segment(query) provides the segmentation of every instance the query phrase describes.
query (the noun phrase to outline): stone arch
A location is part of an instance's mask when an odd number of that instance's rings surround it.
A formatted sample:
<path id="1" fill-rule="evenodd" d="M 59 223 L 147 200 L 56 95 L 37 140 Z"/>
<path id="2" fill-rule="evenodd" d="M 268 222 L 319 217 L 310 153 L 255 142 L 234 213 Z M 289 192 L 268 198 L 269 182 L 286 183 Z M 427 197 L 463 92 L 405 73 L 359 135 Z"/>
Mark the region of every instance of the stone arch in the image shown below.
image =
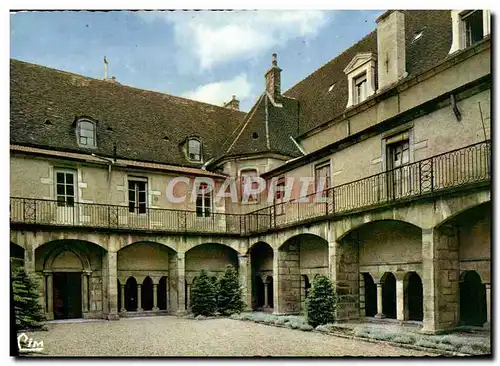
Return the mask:
<path id="1" fill-rule="evenodd" d="M 137 241 L 129 245 L 122 247 L 117 253 L 117 273 L 119 278 L 125 279 L 132 276 L 141 284 L 148 275 L 152 279 L 154 284 L 162 276 L 168 276 L 172 263 L 176 263 L 176 252 L 169 247 L 157 242 L 149 241 Z"/>
<path id="2" fill-rule="evenodd" d="M 279 246 L 276 252 L 278 265 L 278 270 L 285 273 L 279 273 L 276 279 L 278 302 L 280 307 L 279 312 L 292 313 L 297 313 L 305 309 L 305 302 L 303 301 L 301 281 L 303 275 L 311 277 L 317 274 L 329 276 L 329 255 L 328 242 L 324 238 L 314 234 L 306 233 L 301 233 L 286 240 L 283 244 Z M 286 299 L 283 303 L 280 299 Z"/>
<path id="3" fill-rule="evenodd" d="M 271 246 L 267 242 L 259 241 L 251 245 L 247 252 L 250 259 L 251 271 L 252 285 L 251 294 L 252 292 L 252 308 L 256 309 L 264 307 L 265 303 L 265 290 L 264 279 L 268 276 L 273 274 L 273 264 L 274 252 Z"/>
<path id="4" fill-rule="evenodd" d="M 190 251 L 200 246 L 211 244 L 215 244 L 219 245 L 224 246 L 233 250 L 238 254 L 242 254 L 244 255 L 247 251 L 246 247 L 241 249 L 239 241 L 234 239 L 221 237 L 213 238 L 209 237 L 207 238 L 201 237 L 197 237 L 199 238 L 194 238 L 188 239 L 188 243 L 187 241 L 184 252 L 186 255 Z"/>
<path id="5" fill-rule="evenodd" d="M 10 253 L 9 253 L 11 261 L 10 262 L 13 270 L 15 268 L 21 267 L 24 265 L 24 261 L 25 249 L 21 246 L 11 241 L 10 244 Z"/>
<path id="6" fill-rule="evenodd" d="M 337 236 L 337 242 L 342 242 L 346 237 L 362 228 L 367 225 L 370 225 L 382 222 L 395 222 L 409 225 L 421 230 L 421 228 L 415 221 L 411 220 L 404 220 L 394 219 L 392 211 L 390 211 L 390 215 L 386 218 L 379 218 L 372 220 L 363 221 L 359 220 L 353 220 L 354 222 L 346 228 L 340 222 L 336 226 L 336 231 L 338 231 Z"/>
<path id="7" fill-rule="evenodd" d="M 418 273 L 414 271 L 410 271 L 404 276 L 404 280 L 405 288 L 404 297 L 405 309 L 407 309 L 405 316 L 410 320 L 423 321 L 423 285 L 422 280 Z"/>
<path id="8" fill-rule="evenodd" d="M 138 290 L 137 281 L 134 277 L 130 276 L 132 277 L 127 278 L 125 285 L 125 295 L 124 293 L 125 299 L 125 307 L 126 311 L 137 311 L 138 309 Z"/>
<path id="9" fill-rule="evenodd" d="M 364 300 L 365 316 L 370 317 L 374 317 L 377 313 L 377 291 L 375 282 L 373 278 L 369 272 L 363 272 L 362 275 L 364 293 L 361 294 L 362 297 L 364 294 Z"/>
<path id="10" fill-rule="evenodd" d="M 58 245 L 53 248 L 45 259 L 43 263 L 43 270 L 50 271 L 53 269 L 54 263 L 62 255 L 66 255 L 63 253 L 73 253 L 73 255 L 77 257 L 81 264 L 81 270 L 91 272 L 91 265 L 90 260 L 87 254 L 80 247 L 70 244 L 65 241 L 63 245 Z M 71 259 L 71 254 L 69 256 Z"/>
<path id="11" fill-rule="evenodd" d="M 481 279 L 480 275 L 475 271 L 463 271 L 460 276 L 460 283 L 459 287 L 460 295 L 460 323 L 464 325 L 477 326 L 483 326 L 487 321 L 486 289 L 484 284 Z"/>
<path id="12" fill-rule="evenodd" d="M 98 247 L 102 250 L 106 252 L 108 251 L 108 244 L 109 236 L 96 233 L 83 231 L 79 232 L 65 231 L 41 231 L 43 232 L 38 232 L 34 235 L 25 239 L 31 243 L 31 245 L 27 244 L 27 247 L 31 247 L 32 249 L 37 250 L 45 246 L 50 243 L 64 242 L 83 243 L 88 243 Z"/>
<path id="13" fill-rule="evenodd" d="M 146 276 L 142 282 L 141 291 L 141 302 L 140 307 L 145 311 L 149 311 L 153 310 L 153 298 L 155 295 L 153 289 L 153 281 L 150 276 Z"/>
<path id="14" fill-rule="evenodd" d="M 488 194 L 488 197 L 481 195 L 478 200 L 469 201 L 465 201 L 464 204 L 454 208 L 453 212 L 449 212 L 444 219 L 443 219 L 435 225 L 435 229 L 439 229 L 449 224 L 458 219 L 465 214 L 471 211 L 478 209 L 478 210 L 483 208 L 489 211 L 491 217 L 492 209 L 491 200 Z"/>
<path id="15" fill-rule="evenodd" d="M 396 278 L 392 272 L 385 272 L 381 279 L 382 287 L 382 302 L 383 314 L 388 318 L 396 319 L 396 313 L 397 315 L 396 306 L 397 301 L 396 298 Z"/>
<path id="16" fill-rule="evenodd" d="M 189 284 L 193 278 L 198 275 L 201 269 L 205 269 L 209 274 L 209 276 L 218 276 L 228 264 L 233 266 L 237 271 L 239 267 L 238 251 L 231 247 L 225 244 L 208 242 L 204 244 L 194 246 L 185 253 L 185 274 Z"/>
<path id="17" fill-rule="evenodd" d="M 168 299 L 167 292 L 168 282 L 168 278 L 164 276 L 162 276 L 159 280 L 158 286 L 157 289 L 157 293 L 156 295 L 158 300 L 157 301 L 157 306 L 159 310 L 167 310 L 168 306 Z"/>
<path id="18" fill-rule="evenodd" d="M 171 251 L 175 253 L 177 253 L 178 252 L 173 244 L 167 243 L 159 238 L 151 238 L 148 240 L 144 240 L 144 237 L 128 236 L 126 240 L 122 241 L 121 244 L 122 244 L 118 250 L 119 251 L 125 249 L 130 246 L 140 243 L 144 243 L 145 244 L 149 243 L 162 246 Z"/>

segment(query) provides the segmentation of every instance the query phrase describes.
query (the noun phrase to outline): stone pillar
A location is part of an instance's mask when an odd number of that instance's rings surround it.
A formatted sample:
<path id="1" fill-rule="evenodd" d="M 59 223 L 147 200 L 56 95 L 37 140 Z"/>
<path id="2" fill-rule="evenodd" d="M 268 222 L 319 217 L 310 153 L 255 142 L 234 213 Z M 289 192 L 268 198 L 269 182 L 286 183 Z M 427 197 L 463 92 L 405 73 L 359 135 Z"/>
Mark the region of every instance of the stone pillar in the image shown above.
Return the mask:
<path id="1" fill-rule="evenodd" d="M 88 305 L 89 301 L 88 296 L 88 272 L 84 271 L 82 274 L 82 312 L 85 313 L 89 311 Z"/>
<path id="2" fill-rule="evenodd" d="M 382 283 L 379 282 L 376 284 L 377 288 L 377 313 L 375 316 L 375 318 L 385 318 L 385 316 L 383 313 L 383 303 L 382 298 L 383 300 L 382 291 Z"/>
<path id="3" fill-rule="evenodd" d="M 178 298 L 177 307 L 177 314 L 182 315 L 186 313 L 186 309 L 185 286 L 185 253 L 177 253 L 177 300 Z"/>
<path id="4" fill-rule="evenodd" d="M 185 303 L 186 309 L 189 309 L 190 305 L 190 298 L 191 284 L 188 283 L 186 286 L 187 290 L 186 292 L 187 298 L 186 296 Z"/>
<path id="5" fill-rule="evenodd" d="M 423 299 L 424 314 L 422 332 L 431 334 L 438 333 L 447 329 L 453 328 L 458 324 L 459 316 L 459 276 L 458 243 L 456 228 L 450 226 L 446 226 L 439 229 L 433 228 L 422 228 L 422 237 Z"/>
<path id="6" fill-rule="evenodd" d="M 264 282 L 264 308 L 269 308 L 268 292 L 268 288 L 269 284 L 266 282 Z"/>
<path id="7" fill-rule="evenodd" d="M 491 285 L 490 283 L 486 283 L 485 286 L 486 293 L 486 297 L 487 317 L 487 321 L 484 325 L 485 328 L 489 328 L 491 324 Z"/>
<path id="8" fill-rule="evenodd" d="M 169 305 L 170 300 L 169 287 L 169 282 L 170 278 L 168 277 L 167 276 L 166 283 L 165 294 L 166 302 L 165 304 L 166 310 L 170 310 L 170 303 Z"/>
<path id="9" fill-rule="evenodd" d="M 143 311 L 142 304 L 142 295 L 141 291 L 142 287 L 142 284 L 137 284 L 137 310 L 138 312 L 142 312 Z"/>
<path id="10" fill-rule="evenodd" d="M 396 317 L 399 322 L 403 321 L 406 319 L 405 314 L 405 310 L 407 307 L 405 303 L 404 282 L 405 281 L 401 278 L 397 277 L 396 284 Z"/>
<path id="11" fill-rule="evenodd" d="M 105 300 L 104 312 L 106 319 L 111 320 L 119 320 L 117 305 L 118 301 L 117 276 L 117 252 L 108 251 L 103 257 L 103 282 L 105 282 L 103 288 L 106 290 L 105 295 Z"/>
<path id="12" fill-rule="evenodd" d="M 46 284 L 44 294 L 45 292 L 46 302 L 47 300 L 46 309 L 46 316 L 47 320 L 53 320 L 54 318 L 53 307 L 53 276 L 52 271 L 43 271 L 44 273 L 45 279 L 44 283 Z"/>
<path id="13" fill-rule="evenodd" d="M 273 309 L 274 309 L 273 313 L 280 314 L 282 300 L 279 293 L 280 289 L 280 283 L 281 279 L 280 270 L 280 260 L 279 258 L 280 254 L 280 250 L 274 250 L 273 257 Z M 267 296 L 267 291 L 265 291 L 265 296 Z"/>
<path id="14" fill-rule="evenodd" d="M 158 284 L 154 283 L 156 284 L 153 284 L 153 311 L 157 312 L 159 310 L 157 306 L 158 288 Z"/>
<path id="15" fill-rule="evenodd" d="M 127 312 L 126 311 L 125 306 L 125 284 L 121 284 L 121 307 L 120 311 L 123 313 Z"/>
<path id="16" fill-rule="evenodd" d="M 250 260 L 249 256 L 243 255 L 238 255 L 239 265 L 238 273 L 239 277 L 239 282 L 242 294 L 242 300 L 245 305 L 245 310 L 251 310 L 252 308 L 251 300 L 252 300 L 251 294 L 252 284 Z"/>

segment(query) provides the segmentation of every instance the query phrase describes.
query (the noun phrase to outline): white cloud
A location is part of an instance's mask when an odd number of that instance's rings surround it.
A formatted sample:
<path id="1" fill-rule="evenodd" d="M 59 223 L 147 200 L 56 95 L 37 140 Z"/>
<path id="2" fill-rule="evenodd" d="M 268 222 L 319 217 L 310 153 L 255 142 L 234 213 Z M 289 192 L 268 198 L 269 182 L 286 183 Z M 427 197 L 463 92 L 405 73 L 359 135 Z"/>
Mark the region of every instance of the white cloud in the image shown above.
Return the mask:
<path id="1" fill-rule="evenodd" d="M 314 36 L 328 21 L 325 12 L 308 10 L 302 11 L 277 11 L 262 10 L 258 11 L 231 11 L 173 12 L 151 13 L 137 12 L 147 22 L 162 20 L 172 24 L 176 43 L 185 52 L 196 57 L 202 70 L 210 69 L 214 65 L 237 59 L 250 59 L 258 56 L 262 56 L 262 52 L 282 46 L 288 41 L 297 37 Z"/>
<path id="2" fill-rule="evenodd" d="M 252 84 L 249 82 L 246 74 L 241 74 L 228 80 L 210 83 L 200 86 L 195 89 L 182 94 L 182 97 L 213 104 L 220 105 L 231 100 L 232 95 L 236 95 L 237 99 L 241 101 L 250 97 L 251 97 Z"/>

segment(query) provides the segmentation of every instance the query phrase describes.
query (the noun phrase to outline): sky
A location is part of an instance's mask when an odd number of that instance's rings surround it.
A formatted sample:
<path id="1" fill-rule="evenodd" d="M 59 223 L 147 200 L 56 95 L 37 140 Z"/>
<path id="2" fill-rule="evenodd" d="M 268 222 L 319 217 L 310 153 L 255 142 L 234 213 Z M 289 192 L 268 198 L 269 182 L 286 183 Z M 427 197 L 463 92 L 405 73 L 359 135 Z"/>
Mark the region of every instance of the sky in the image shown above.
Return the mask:
<path id="1" fill-rule="evenodd" d="M 115 76 L 117 81 L 124 85 L 171 94 L 218 105 L 230 100 L 233 94 L 240 100 L 240 109 L 248 112 L 264 89 L 264 76 L 271 64 L 271 54 L 277 52 L 283 92 L 329 61 L 376 28 L 375 20 L 383 11 L 310 10 L 208 11 L 125 11 L 93 12 L 83 11 L 19 12 L 10 14 L 10 57 L 16 59 L 99 79 L 104 77 L 104 55 L 108 62 L 108 77 Z"/>

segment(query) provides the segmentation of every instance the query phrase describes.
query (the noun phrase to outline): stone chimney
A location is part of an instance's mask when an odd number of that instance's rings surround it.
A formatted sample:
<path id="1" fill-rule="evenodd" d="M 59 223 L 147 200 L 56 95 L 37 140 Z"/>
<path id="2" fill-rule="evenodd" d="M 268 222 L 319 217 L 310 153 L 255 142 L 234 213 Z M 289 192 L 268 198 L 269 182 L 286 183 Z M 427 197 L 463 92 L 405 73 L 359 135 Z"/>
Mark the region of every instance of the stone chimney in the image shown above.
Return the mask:
<path id="1" fill-rule="evenodd" d="M 239 110 L 239 106 L 240 102 L 241 101 L 237 100 L 235 95 L 232 95 L 232 100 L 228 102 L 223 105 L 226 109 L 227 108 L 235 110 Z"/>
<path id="2" fill-rule="evenodd" d="M 378 89 L 380 90 L 385 88 L 407 76 L 406 68 L 405 41 L 405 21 L 403 12 L 396 10 L 389 10 L 377 18 L 377 46 L 378 68 Z"/>
<path id="3" fill-rule="evenodd" d="M 281 77 L 281 69 L 277 65 L 277 54 L 273 52 L 272 57 L 272 64 L 271 68 L 267 71 L 265 75 L 266 85 L 266 93 L 267 91 L 275 103 L 279 103 L 281 99 L 281 85 L 280 81 Z"/>

